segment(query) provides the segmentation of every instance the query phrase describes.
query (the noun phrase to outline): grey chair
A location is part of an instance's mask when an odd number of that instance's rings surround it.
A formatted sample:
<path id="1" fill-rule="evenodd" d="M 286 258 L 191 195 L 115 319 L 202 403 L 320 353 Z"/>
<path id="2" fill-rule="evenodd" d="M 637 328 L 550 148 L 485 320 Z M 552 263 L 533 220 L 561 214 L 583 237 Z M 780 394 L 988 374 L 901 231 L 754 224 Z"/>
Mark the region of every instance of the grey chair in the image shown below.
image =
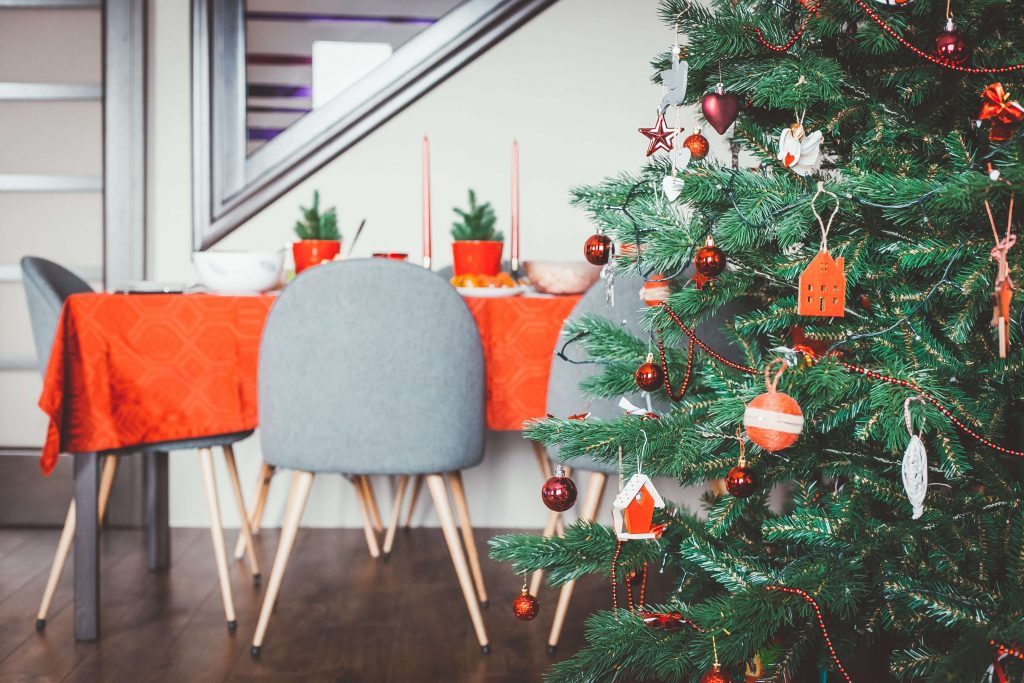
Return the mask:
<path id="1" fill-rule="evenodd" d="M 474 320 L 458 294 L 439 277 L 416 265 L 379 259 L 366 259 L 324 264 L 303 274 L 284 290 L 270 312 L 262 338 L 259 362 L 260 437 L 265 461 L 274 468 L 294 470 L 280 541 L 250 651 L 259 656 L 315 474 L 336 474 L 352 477 L 371 475 L 425 475 L 478 641 L 485 653 L 490 649 L 473 584 L 453 517 L 443 477 L 481 463 L 484 445 L 484 365 L 481 344 Z M 468 515 L 460 515 L 465 529 L 469 523 Z M 473 558 L 472 542 L 465 550 Z"/>
<path id="2" fill-rule="evenodd" d="M 98 519 L 102 523 L 116 472 L 118 456 L 141 452 L 148 453 L 187 449 L 199 449 L 206 495 L 211 521 L 211 533 L 225 614 L 229 629 L 233 631 L 237 624 L 233 604 L 211 451 L 212 447 L 222 447 L 234 495 L 242 520 L 241 533 L 247 547 L 253 580 L 259 582 L 260 570 L 253 546 L 242 497 L 232 444 L 251 435 L 251 431 L 176 441 L 137 445 L 104 454 L 98 498 Z M 21 261 L 23 280 L 40 371 L 45 374 L 63 305 L 70 295 L 94 291 L 85 281 L 56 263 L 37 257 L 25 256 Z M 71 500 L 40 607 L 37 614 L 36 628 L 42 630 L 75 534 L 76 524 L 75 503 Z"/>
<path id="3" fill-rule="evenodd" d="M 601 366 L 590 364 L 573 364 L 555 356 L 550 369 L 547 402 L 547 412 L 561 418 L 589 411 L 594 418 L 615 419 L 624 414 L 617 400 L 597 399 L 584 395 L 579 386 L 585 379 L 600 372 Z M 639 326 L 647 307 L 639 297 L 643 281 L 640 277 L 616 276 L 614 306 L 606 305 L 604 282 L 597 282 L 587 291 L 571 312 L 566 323 L 577 321 L 586 316 L 600 316 L 621 324 L 625 330 L 641 338 L 647 338 L 648 332 Z M 595 520 L 609 475 L 618 475 L 617 465 L 611 465 L 585 458 L 565 460 L 565 466 L 577 472 L 590 472 L 589 480 L 580 505 L 580 520 Z M 703 341 L 727 356 L 734 356 L 720 330 L 724 321 L 739 312 L 737 306 L 730 305 L 697 330 Z M 558 643 L 574 588 L 575 580 L 562 585 L 548 640 L 548 652 L 553 653 Z M 670 409 L 670 404 L 661 394 L 651 397 L 655 413 Z M 579 346 L 570 346 L 565 355 L 574 360 L 588 360 Z M 552 513 L 543 533 L 547 536 L 554 534 L 559 513 Z M 640 391 L 626 398 L 639 407 L 647 408 L 646 399 Z M 536 596 L 541 583 L 541 572 L 536 572 L 532 578 L 531 593 Z M 554 446 L 548 453 L 557 460 L 558 449 Z M 563 344 L 567 338 L 562 334 L 559 344 Z M 672 380 L 678 389 L 678 378 Z M 684 272 L 682 279 L 690 274 Z"/>

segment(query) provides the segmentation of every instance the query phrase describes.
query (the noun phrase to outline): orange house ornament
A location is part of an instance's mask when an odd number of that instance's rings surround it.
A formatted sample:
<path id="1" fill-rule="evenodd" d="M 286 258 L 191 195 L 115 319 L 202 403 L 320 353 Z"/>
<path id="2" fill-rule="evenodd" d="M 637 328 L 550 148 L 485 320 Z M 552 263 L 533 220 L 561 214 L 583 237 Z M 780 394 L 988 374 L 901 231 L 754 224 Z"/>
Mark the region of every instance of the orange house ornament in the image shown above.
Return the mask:
<path id="1" fill-rule="evenodd" d="M 799 279 L 798 314 L 802 316 L 837 317 L 844 317 L 846 281 L 844 271 L 844 257 L 834 258 L 826 251 L 820 251 L 801 274 Z"/>
<path id="2" fill-rule="evenodd" d="M 617 538 L 621 541 L 637 539 L 653 539 L 659 537 L 662 526 L 652 527 L 653 513 L 655 508 L 664 508 L 665 504 L 648 476 L 638 473 L 632 476 L 613 501 L 613 519 Z"/>

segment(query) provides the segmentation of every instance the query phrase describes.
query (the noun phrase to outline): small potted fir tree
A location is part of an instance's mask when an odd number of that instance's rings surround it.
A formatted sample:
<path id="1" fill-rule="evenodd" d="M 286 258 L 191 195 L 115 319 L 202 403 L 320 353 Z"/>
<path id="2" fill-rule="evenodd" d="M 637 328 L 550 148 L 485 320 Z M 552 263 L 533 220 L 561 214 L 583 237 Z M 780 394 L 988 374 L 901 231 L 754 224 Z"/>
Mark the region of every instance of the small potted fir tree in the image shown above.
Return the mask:
<path id="1" fill-rule="evenodd" d="M 471 189 L 468 194 L 469 200 L 469 210 L 453 209 L 461 220 L 453 222 L 452 235 L 454 241 L 452 246 L 454 275 L 482 275 L 495 276 L 500 272 L 503 243 L 503 234 L 495 229 L 496 217 L 490 203 L 477 204 L 475 192 Z"/>
<path id="2" fill-rule="evenodd" d="M 312 207 L 300 207 L 302 218 L 295 223 L 295 231 L 299 241 L 293 243 L 292 248 L 296 275 L 311 266 L 333 259 L 341 250 L 341 237 L 337 224 L 336 208 L 332 207 L 321 213 L 319 207 L 319 192 L 314 190 Z"/>

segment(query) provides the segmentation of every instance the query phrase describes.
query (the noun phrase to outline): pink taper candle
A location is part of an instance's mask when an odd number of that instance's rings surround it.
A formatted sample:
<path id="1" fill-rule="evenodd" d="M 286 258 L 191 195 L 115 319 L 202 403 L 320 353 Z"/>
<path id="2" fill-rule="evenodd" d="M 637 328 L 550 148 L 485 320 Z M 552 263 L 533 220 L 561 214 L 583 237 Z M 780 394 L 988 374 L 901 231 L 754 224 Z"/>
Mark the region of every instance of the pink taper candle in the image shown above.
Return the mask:
<path id="1" fill-rule="evenodd" d="M 432 243 L 431 228 L 431 208 L 429 142 L 429 138 L 425 135 L 423 139 L 423 191 L 422 207 L 423 215 L 423 244 L 422 248 L 423 258 L 422 262 L 424 267 L 429 269 L 431 266 L 431 247 Z"/>
<path id="2" fill-rule="evenodd" d="M 518 143 L 514 139 L 512 150 L 512 196 L 511 219 L 511 242 L 510 253 L 511 267 L 513 271 L 517 271 L 519 267 L 519 224 L 520 218 L 519 209 L 519 166 Z"/>

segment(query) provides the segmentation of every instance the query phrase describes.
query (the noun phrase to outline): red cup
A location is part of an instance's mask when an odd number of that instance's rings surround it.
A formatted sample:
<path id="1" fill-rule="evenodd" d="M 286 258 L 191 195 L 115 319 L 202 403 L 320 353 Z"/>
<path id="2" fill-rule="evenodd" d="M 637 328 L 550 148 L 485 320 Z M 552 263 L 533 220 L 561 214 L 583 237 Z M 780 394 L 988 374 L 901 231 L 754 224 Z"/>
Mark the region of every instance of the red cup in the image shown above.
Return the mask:
<path id="1" fill-rule="evenodd" d="M 468 240 L 466 241 L 456 241 L 452 243 L 454 275 L 480 275 L 495 276 L 500 272 L 503 241 L 493 241 Z"/>
<path id="2" fill-rule="evenodd" d="M 394 260 L 401 261 L 405 261 L 409 258 L 407 253 L 393 252 L 378 252 L 372 254 L 373 258 L 378 258 Z"/>
<path id="3" fill-rule="evenodd" d="M 340 253 L 341 245 L 340 240 L 301 240 L 292 244 L 292 248 L 296 274 L 310 267 L 332 259 Z"/>

